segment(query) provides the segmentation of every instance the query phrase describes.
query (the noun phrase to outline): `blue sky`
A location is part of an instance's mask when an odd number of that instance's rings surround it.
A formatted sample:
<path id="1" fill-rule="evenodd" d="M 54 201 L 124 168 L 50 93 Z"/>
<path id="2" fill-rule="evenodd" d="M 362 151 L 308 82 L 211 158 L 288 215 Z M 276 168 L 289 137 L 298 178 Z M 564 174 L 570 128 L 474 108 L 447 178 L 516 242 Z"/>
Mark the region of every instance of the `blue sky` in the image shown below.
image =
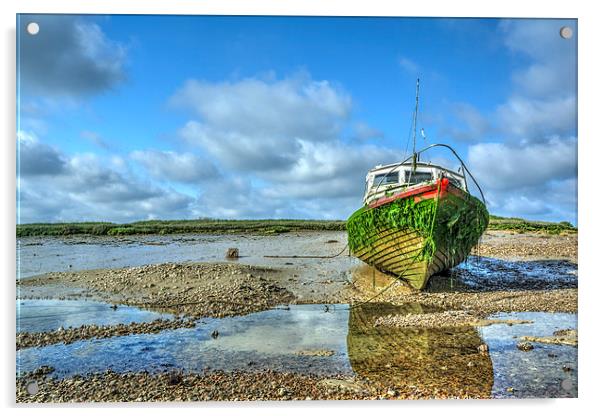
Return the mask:
<path id="1" fill-rule="evenodd" d="M 419 146 L 442 141 L 457 149 L 484 188 L 491 214 L 577 222 L 576 24 L 574 20 L 509 20 L 487 19 L 145 16 L 19 15 L 18 20 L 18 195 L 20 222 L 101 220 L 121 222 L 152 218 L 345 218 L 361 205 L 365 172 L 376 164 L 398 161 L 404 156 L 411 123 L 416 77 L 421 78 L 421 124 L 428 137 Z M 425 159 L 454 164 L 449 154 L 431 153 Z M 575 35 L 569 41 L 558 36 L 560 27 L 571 26 Z M 33 37 L 24 29 L 32 20 L 40 24 L 40 32 Z"/>

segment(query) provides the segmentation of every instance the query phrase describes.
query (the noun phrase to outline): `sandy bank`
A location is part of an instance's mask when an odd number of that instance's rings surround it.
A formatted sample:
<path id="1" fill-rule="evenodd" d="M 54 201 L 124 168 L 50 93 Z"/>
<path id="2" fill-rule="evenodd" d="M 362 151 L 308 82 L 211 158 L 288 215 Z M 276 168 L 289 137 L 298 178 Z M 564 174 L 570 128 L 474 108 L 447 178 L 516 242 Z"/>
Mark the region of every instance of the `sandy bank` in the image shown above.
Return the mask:
<path id="1" fill-rule="evenodd" d="M 88 296 L 113 303 L 123 304 L 164 311 L 197 318 L 202 317 L 219 317 L 239 315 L 264 310 L 280 304 L 285 304 L 294 300 L 294 296 L 288 291 L 277 284 L 273 277 L 281 272 L 273 269 L 226 263 L 190 263 L 180 264 L 169 263 L 117 269 L 108 269 L 74 272 L 49 273 L 17 282 L 22 288 L 52 286 L 83 288 Z"/>

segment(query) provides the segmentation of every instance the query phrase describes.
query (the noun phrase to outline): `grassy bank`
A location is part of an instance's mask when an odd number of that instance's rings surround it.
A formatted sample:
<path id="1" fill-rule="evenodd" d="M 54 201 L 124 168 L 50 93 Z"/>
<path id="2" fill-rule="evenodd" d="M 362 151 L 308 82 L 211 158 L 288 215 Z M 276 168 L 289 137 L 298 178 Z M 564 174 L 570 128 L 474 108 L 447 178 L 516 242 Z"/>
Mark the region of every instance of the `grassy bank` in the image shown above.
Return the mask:
<path id="1" fill-rule="evenodd" d="M 102 236 L 106 235 L 113 236 L 145 234 L 184 234 L 188 233 L 209 234 L 214 233 L 218 234 L 233 233 L 277 234 L 298 231 L 345 231 L 345 221 L 305 220 L 229 220 L 199 219 L 197 220 L 160 220 L 144 221 L 122 224 L 103 222 L 61 223 L 37 223 L 16 225 L 16 237 L 35 236 L 95 235 Z M 512 230 L 518 232 L 544 232 L 552 234 L 558 234 L 562 232 L 577 232 L 576 228 L 565 222 L 555 223 L 490 216 L 489 230 Z"/>
<path id="2" fill-rule="evenodd" d="M 557 223 L 553 222 L 535 221 L 518 218 L 510 218 L 491 215 L 488 228 L 490 230 L 504 230 L 515 231 L 520 233 L 529 232 L 544 232 L 549 234 L 572 233 L 577 232 L 577 228 L 570 223 L 565 221 Z"/>
<path id="3" fill-rule="evenodd" d="M 275 234 L 297 231 L 304 231 L 345 230 L 345 221 L 293 220 L 228 220 L 200 219 L 198 220 L 161 220 L 143 221 L 124 224 L 87 222 L 81 223 L 41 223 L 17 225 L 16 233 L 17 237 L 32 236 L 86 235 L 108 235 L 113 236 L 143 234 L 179 234 L 192 233 L 205 234 L 242 233 Z"/>

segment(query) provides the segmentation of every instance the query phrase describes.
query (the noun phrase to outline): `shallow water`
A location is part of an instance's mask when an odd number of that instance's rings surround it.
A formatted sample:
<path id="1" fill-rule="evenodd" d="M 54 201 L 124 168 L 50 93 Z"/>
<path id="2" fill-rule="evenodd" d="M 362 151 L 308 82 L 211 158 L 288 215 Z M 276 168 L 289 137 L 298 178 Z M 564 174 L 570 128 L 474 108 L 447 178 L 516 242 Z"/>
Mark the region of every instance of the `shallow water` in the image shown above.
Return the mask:
<path id="1" fill-rule="evenodd" d="M 516 345 L 522 336 L 551 336 L 554 331 L 565 329 L 577 329 L 577 314 L 558 313 L 526 312 L 524 313 L 502 313 L 493 315 L 493 319 L 521 319 L 534 321 L 534 323 L 509 326 L 505 325 L 493 325 L 479 329 L 480 335 L 489 347 L 489 354 L 493 364 L 494 372 L 494 381 L 492 392 L 493 397 L 577 397 L 577 357 L 578 351 L 577 347 L 537 343 L 533 343 L 534 349 L 526 352 L 518 349 Z"/>
<path id="2" fill-rule="evenodd" d="M 284 259 L 266 258 L 265 255 L 333 255 L 342 251 L 347 241 L 345 232 L 313 232 L 309 233 L 294 233 L 270 236 L 236 235 L 169 235 L 133 236 L 126 238 L 104 237 L 30 237 L 22 238 L 17 241 L 17 274 L 21 279 L 49 272 L 69 271 L 127 267 L 170 262 L 207 262 L 226 261 L 225 254 L 229 247 L 238 247 L 241 257 L 235 261 L 245 264 L 286 268 L 294 268 L 301 272 L 300 280 L 313 279 L 317 276 L 328 276 L 333 280 L 341 279 L 346 281 L 348 272 L 353 266 L 361 263 L 356 258 L 343 255 L 324 261 L 313 259 Z M 335 239 L 335 243 L 327 242 Z"/>
<path id="3" fill-rule="evenodd" d="M 112 370 L 116 372 L 181 370 L 199 372 L 207 370 L 241 370 L 252 371 L 268 369 L 326 375 L 357 375 L 381 386 L 402 385 L 455 395 L 466 393 L 499 397 L 575 397 L 577 393 L 577 347 L 535 344 L 535 349 L 528 352 L 517 350 L 516 345 L 522 335 L 546 336 L 559 329 L 576 328 L 577 315 L 570 314 L 528 313 L 498 314 L 492 318 L 531 319 L 533 324 L 508 326 L 504 324 L 478 328 L 446 328 L 442 329 L 373 327 L 376 317 L 388 314 L 422 313 L 435 311 L 420 304 L 397 306 L 385 304 L 370 304 L 349 310 L 348 305 L 329 305 L 328 310 L 322 305 L 293 305 L 288 309 L 276 309 L 238 317 L 200 320 L 196 328 L 171 330 L 155 334 L 140 334 L 24 349 L 17 352 L 17 370 L 25 373 L 46 364 L 55 368 L 52 378 Z M 477 347 L 483 343 L 489 344 L 489 354 L 480 354 Z M 572 372 L 563 371 L 563 366 L 571 366 Z M 219 334 L 216 339 L 211 335 L 216 329 Z"/>
<path id="4" fill-rule="evenodd" d="M 68 345 L 58 344 L 45 347 L 25 349 L 18 352 L 17 362 L 20 371 L 31 371 L 42 365 L 49 365 L 57 369 L 53 375 L 61 377 L 110 369 L 121 372 L 130 371 L 158 371 L 174 368 L 190 371 L 242 369 L 246 370 L 269 369 L 323 374 L 352 373 L 346 355 L 346 338 L 349 314 L 345 305 L 332 306 L 327 313 L 322 305 L 295 305 L 288 310 L 276 309 L 238 317 L 215 319 L 204 319 L 198 322 L 197 327 L 165 331 L 157 334 L 139 334 L 112 338 L 81 341 Z M 324 357 L 298 354 L 303 352 L 311 353 L 317 350 L 329 351 L 332 355 Z M 216 339 L 211 335 L 216 329 L 219 334 Z"/>
<path id="5" fill-rule="evenodd" d="M 158 319 L 168 319 L 174 316 L 170 314 L 160 313 L 127 306 L 120 306 L 114 310 L 108 303 L 84 300 L 63 300 L 49 299 L 47 300 L 17 300 L 17 332 L 44 332 L 57 330 L 61 327 L 66 328 L 92 324 L 99 325 L 115 325 L 121 323 L 128 324 L 134 322 L 148 322 Z"/>

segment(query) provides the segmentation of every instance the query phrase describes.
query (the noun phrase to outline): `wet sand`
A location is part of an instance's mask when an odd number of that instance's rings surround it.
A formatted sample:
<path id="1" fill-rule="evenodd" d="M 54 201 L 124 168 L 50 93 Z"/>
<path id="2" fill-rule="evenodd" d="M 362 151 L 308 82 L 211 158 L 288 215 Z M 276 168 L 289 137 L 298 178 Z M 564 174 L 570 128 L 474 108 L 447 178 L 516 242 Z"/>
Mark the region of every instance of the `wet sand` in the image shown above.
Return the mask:
<path id="1" fill-rule="evenodd" d="M 115 269 L 105 269 L 74 272 L 64 272 L 50 273 L 17 282 L 22 298 L 38 298 L 44 296 L 63 298 L 63 288 L 69 288 L 70 298 L 84 297 L 101 300 L 112 303 L 136 306 L 148 309 L 168 312 L 194 318 L 209 317 L 220 317 L 244 314 L 268 309 L 277 305 L 289 303 L 294 300 L 294 296 L 287 290 L 278 285 L 275 279 L 276 275 L 281 276 L 281 272 L 274 269 L 235 264 L 213 263 L 195 263 L 177 264 L 164 264 Z M 27 288 L 38 289 L 28 293 Z"/>
<path id="2" fill-rule="evenodd" d="M 96 299 L 119 305 L 130 305 L 189 318 L 236 316 L 269 309 L 279 305 L 310 303 L 347 303 L 358 306 L 368 302 L 384 302 L 396 305 L 416 303 L 436 308 L 442 312 L 412 322 L 414 326 L 446 327 L 450 320 L 463 325 L 481 320 L 488 314 L 499 312 L 577 312 L 577 285 L 559 282 L 539 288 L 535 285 L 505 283 L 498 286 L 471 287 L 460 283 L 449 287 L 450 276 L 435 277 L 429 291 L 419 293 L 408 286 L 359 263 L 346 275 L 326 269 L 313 274 L 303 270 L 308 261 L 293 259 L 266 260 L 266 267 L 235 262 L 189 262 L 67 272 L 52 272 L 19 281 L 18 290 L 22 298 L 46 298 Z M 463 392 L 457 389 L 453 393 L 422 389 L 418 386 L 389 386 L 369 387 L 358 377 L 350 380 L 274 372 L 260 373 L 220 373 L 176 375 L 171 374 L 101 374 L 57 380 L 45 380 L 46 374 L 23 374 L 17 380 L 17 401 L 143 401 L 166 400 L 267 400 L 484 397 L 480 392 Z M 559 260 L 577 263 L 577 235 L 517 234 L 497 231 L 487 233 L 474 252 L 484 256 L 515 261 Z M 81 328 L 35 334 L 23 333 L 21 347 L 59 342 L 71 342 L 96 336 L 116 336 L 130 333 L 155 332 L 161 328 L 151 324 L 122 325 L 118 331 L 111 327 Z M 321 254 L 343 248 L 344 241 L 340 232 L 316 232 L 313 250 Z M 30 396 L 25 391 L 26 380 L 45 379 L 41 394 Z M 143 390 L 131 388 L 135 381 L 146 386 Z M 394 326 L 402 321 L 392 314 L 390 322 Z M 327 259 L 313 262 L 327 263 Z"/>

